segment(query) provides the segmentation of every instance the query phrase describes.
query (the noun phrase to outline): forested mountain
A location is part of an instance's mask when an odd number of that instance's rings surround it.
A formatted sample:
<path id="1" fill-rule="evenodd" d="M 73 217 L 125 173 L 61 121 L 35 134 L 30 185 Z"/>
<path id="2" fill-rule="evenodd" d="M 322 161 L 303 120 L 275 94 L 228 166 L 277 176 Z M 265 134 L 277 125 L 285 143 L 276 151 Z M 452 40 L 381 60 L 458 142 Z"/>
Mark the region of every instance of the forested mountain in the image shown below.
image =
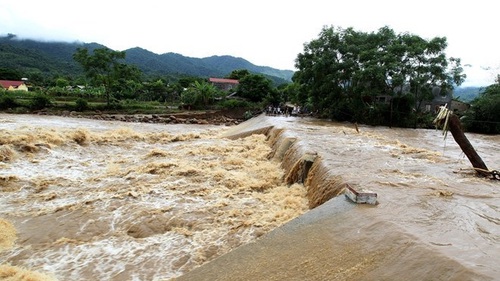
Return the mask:
<path id="1" fill-rule="evenodd" d="M 454 88 L 453 95 L 456 99 L 457 98 L 462 101 L 466 102 L 470 102 L 479 96 L 480 93 L 484 91 L 484 88 L 480 87 L 460 87 L 455 89 Z"/>
<path id="2" fill-rule="evenodd" d="M 293 74 L 292 70 L 280 70 L 264 66 L 257 66 L 244 59 L 230 56 L 215 56 L 204 58 L 193 58 L 174 53 L 157 54 L 141 48 L 137 47 L 126 50 L 126 63 L 137 66 L 146 76 L 176 76 L 183 75 L 203 77 L 222 77 L 237 69 L 246 69 L 252 73 L 260 73 L 271 79 L 277 84 L 289 82 Z M 87 48 L 91 50 L 106 47 L 100 44 L 76 42 L 71 43 L 65 42 L 45 42 L 27 39 L 19 40 L 13 34 L 0 38 L 0 68 L 13 69 L 25 75 L 32 74 L 48 76 L 63 75 L 77 76 L 82 73 L 80 66 L 72 59 L 77 48 Z"/>

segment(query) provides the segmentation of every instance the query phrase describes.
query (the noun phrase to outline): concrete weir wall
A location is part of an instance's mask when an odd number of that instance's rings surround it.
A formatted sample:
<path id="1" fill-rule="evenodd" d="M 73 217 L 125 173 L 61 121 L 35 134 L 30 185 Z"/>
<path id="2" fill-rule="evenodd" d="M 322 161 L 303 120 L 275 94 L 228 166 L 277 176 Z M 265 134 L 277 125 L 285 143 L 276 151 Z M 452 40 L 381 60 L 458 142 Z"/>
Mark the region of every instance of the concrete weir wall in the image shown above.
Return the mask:
<path id="1" fill-rule="evenodd" d="M 233 128 L 222 136 L 234 139 L 248 136 L 254 134 L 265 134 L 272 149 L 272 151 L 268 158 L 281 162 L 281 165 L 285 172 L 284 181 L 290 185 L 298 182 L 303 183 L 307 188 L 307 195 L 310 209 L 314 208 L 324 203 L 330 199 L 338 195 L 343 191 L 345 184 L 340 176 L 331 174 L 331 172 L 314 150 L 310 149 L 301 142 L 299 138 L 290 134 L 284 129 L 275 127 L 271 124 L 267 122 L 267 118 L 261 116 Z"/>
<path id="2" fill-rule="evenodd" d="M 341 195 L 346 184 L 342 177 L 327 167 L 322 158 L 299 137 L 285 129 L 276 127 L 264 116 L 258 116 L 225 132 L 224 138 L 238 138 L 257 133 L 266 135 L 270 145 L 273 149 L 269 157 L 280 161 L 285 173 L 283 180 L 288 183 L 303 182 L 307 188 L 307 194 L 311 210 L 299 217 L 261 237 L 255 242 L 239 247 L 231 252 L 187 273 L 175 280 L 492 280 L 421 242 L 418 237 L 409 233 L 393 222 L 382 219 L 369 210 L 375 206 L 354 204 Z"/>
<path id="3" fill-rule="evenodd" d="M 307 150 L 297 137 L 287 135 L 286 130 L 273 128 L 269 130 L 268 139 L 273 150 L 271 157 L 276 160 L 280 161 L 285 173 L 284 181 L 288 184 L 292 184 L 298 182 L 303 183 L 307 188 L 307 195 L 310 209 L 314 208 L 322 204 L 341 193 L 345 185 L 340 176 L 330 175 L 329 170 L 316 152 Z"/>

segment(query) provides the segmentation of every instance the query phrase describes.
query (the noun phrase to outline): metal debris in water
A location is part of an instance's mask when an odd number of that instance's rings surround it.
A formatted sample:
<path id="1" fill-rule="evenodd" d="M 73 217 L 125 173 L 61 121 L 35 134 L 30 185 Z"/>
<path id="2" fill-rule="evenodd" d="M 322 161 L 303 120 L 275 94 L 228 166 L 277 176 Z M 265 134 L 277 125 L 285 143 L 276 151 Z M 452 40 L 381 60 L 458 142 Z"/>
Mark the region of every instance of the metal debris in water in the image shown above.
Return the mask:
<path id="1" fill-rule="evenodd" d="M 377 204 L 377 193 L 373 192 L 373 191 L 356 188 L 355 188 L 348 184 L 346 184 L 345 194 L 349 199 L 355 203 L 362 204 L 370 204 L 374 205 Z"/>

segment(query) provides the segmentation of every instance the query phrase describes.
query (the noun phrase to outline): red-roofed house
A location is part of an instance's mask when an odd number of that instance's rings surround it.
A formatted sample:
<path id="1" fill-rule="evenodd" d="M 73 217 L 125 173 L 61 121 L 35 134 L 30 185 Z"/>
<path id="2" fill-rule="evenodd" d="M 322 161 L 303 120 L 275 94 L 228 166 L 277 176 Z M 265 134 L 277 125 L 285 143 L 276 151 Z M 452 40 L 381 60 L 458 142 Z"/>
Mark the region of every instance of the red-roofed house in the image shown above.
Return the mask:
<path id="1" fill-rule="evenodd" d="M 209 78 L 209 82 L 211 83 L 218 88 L 222 90 L 227 91 L 231 90 L 235 88 L 239 85 L 239 81 L 235 79 L 215 78 Z"/>
<path id="2" fill-rule="evenodd" d="M 24 91 L 28 91 L 28 88 L 24 81 L 20 81 L 4 80 L 0 80 L 0 86 L 4 89 L 9 91 L 20 90 Z"/>

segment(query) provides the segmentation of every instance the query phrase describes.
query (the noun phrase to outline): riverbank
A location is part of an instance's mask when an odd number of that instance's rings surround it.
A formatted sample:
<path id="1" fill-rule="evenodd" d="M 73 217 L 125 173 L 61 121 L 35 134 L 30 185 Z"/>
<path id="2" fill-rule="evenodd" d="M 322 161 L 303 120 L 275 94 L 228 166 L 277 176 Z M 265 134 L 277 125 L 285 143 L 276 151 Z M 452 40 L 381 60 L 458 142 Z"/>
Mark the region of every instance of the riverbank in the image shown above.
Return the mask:
<path id="1" fill-rule="evenodd" d="M 151 114 L 145 114 L 138 112 L 131 114 L 126 114 L 118 112 L 106 112 L 96 111 L 83 113 L 74 111 L 67 111 L 63 110 L 59 111 L 36 111 L 29 114 L 40 115 L 46 115 L 89 119 L 105 121 L 114 121 L 140 123 L 165 124 L 197 124 L 204 125 L 208 124 L 213 125 L 223 125 L 230 126 L 239 124 L 245 120 L 245 109 L 228 109 L 224 110 L 188 111 L 190 110 Z"/>

